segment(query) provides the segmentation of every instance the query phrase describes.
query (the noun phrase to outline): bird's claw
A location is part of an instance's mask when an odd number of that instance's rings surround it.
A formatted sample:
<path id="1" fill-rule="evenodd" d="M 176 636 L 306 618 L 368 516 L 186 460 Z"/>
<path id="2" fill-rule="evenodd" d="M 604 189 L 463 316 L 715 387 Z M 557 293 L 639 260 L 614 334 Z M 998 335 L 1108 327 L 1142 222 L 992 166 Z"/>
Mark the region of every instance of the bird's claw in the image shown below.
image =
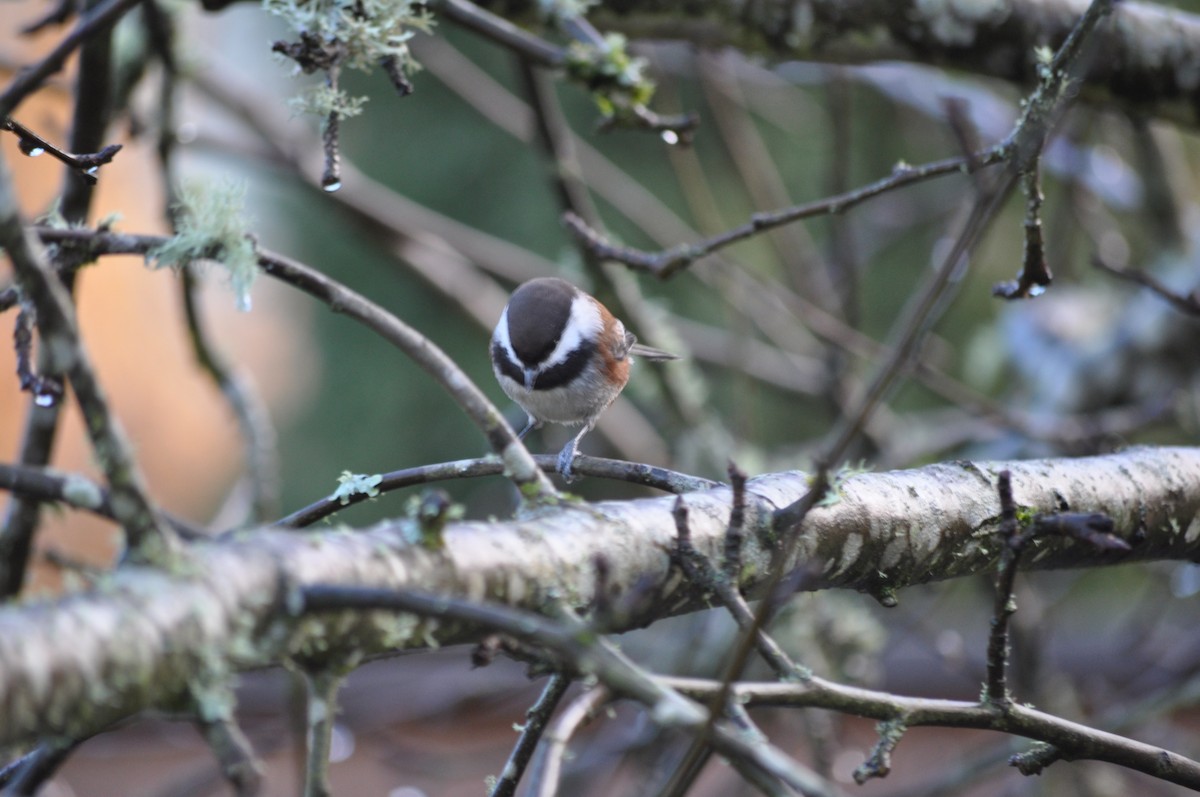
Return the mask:
<path id="1" fill-rule="evenodd" d="M 572 465 L 576 454 L 576 447 L 568 445 L 560 453 L 557 464 L 557 470 L 567 484 L 573 482 L 575 478 Z"/>

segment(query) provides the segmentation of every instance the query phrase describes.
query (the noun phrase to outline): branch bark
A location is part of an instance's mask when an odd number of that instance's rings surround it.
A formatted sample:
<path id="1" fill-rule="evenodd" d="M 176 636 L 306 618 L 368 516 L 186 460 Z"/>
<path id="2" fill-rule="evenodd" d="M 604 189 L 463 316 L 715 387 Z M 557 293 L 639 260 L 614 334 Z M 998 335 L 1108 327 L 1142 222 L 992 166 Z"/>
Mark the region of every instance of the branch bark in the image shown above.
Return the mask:
<path id="1" fill-rule="evenodd" d="M 317 584 L 410 589 L 546 612 L 587 606 L 593 597 L 597 556 L 607 563 L 606 596 L 616 603 L 636 592 L 648 614 L 622 619 L 624 628 L 704 607 L 703 591 L 682 578 L 670 555 L 675 545 L 674 497 L 560 507 L 527 519 L 498 522 L 471 521 L 447 524 L 434 539 L 422 535 L 417 519 L 401 519 L 358 532 L 334 530 L 307 533 L 260 529 L 188 546 L 189 560 L 171 573 L 135 566 L 124 567 L 102 586 L 54 601 L 0 608 L 0 746 L 52 734 L 79 739 L 144 708 L 169 706 L 186 697 L 188 683 L 286 659 L 315 664 L 351 651 L 363 657 L 389 650 L 458 642 L 472 637 L 463 626 L 379 612 L 342 612 L 320 617 L 297 618 L 292 599 L 298 587 Z M 1114 519 L 1116 534 L 1132 544 L 1132 552 L 1104 551 L 1066 538 L 1042 541 L 1022 559 L 1023 566 L 1044 569 L 1200 557 L 1200 448 L 1138 448 L 1103 457 L 986 463 L 958 462 L 905 471 L 853 475 L 837 485 L 835 502 L 811 510 L 786 567 L 805 567 L 807 589 L 849 588 L 885 597 L 903 586 L 990 571 L 1000 552 L 996 474 L 1010 469 L 1017 512 L 1099 511 Z M 752 596 L 765 582 L 773 544 L 772 515 L 808 490 L 808 476 L 796 471 L 763 475 L 746 483 L 741 587 Z M 719 562 L 733 502 L 729 487 L 686 495 L 693 546 Z"/>
<path id="2" fill-rule="evenodd" d="M 1036 82 L 1038 63 L 1035 51 L 1041 47 L 1057 48 L 1086 9 L 1089 0 L 994 0 L 982 3 L 932 3 L 921 0 L 806 0 L 747 4 L 733 0 L 699 4 L 682 0 L 640 4 L 609 0 L 589 14 L 600 28 L 621 30 L 636 38 L 685 40 L 704 46 L 730 46 L 775 58 L 854 64 L 892 60 L 932 64 L 1026 85 Z M 1104 55 L 1093 60 L 1086 73 L 1085 97 L 1095 102 L 1119 104 L 1135 114 L 1154 116 L 1190 126 L 1200 125 L 1200 87 L 1192 77 L 1200 56 L 1200 16 L 1149 2 L 1119 2 L 1109 22 L 1097 32 L 1096 51 Z M 506 15 L 516 13 L 521 4 L 505 3 Z"/>

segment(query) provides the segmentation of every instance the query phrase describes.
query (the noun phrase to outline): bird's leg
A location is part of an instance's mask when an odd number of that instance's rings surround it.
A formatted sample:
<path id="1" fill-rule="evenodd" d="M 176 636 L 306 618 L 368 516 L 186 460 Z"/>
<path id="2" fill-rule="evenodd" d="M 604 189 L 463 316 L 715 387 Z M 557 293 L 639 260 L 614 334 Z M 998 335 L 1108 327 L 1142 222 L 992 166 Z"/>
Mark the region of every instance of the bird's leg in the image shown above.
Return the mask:
<path id="1" fill-rule="evenodd" d="M 558 470 L 563 479 L 568 483 L 574 481 L 574 476 L 572 468 L 572 464 L 577 452 L 578 445 L 583 436 L 589 432 L 593 427 L 593 423 L 587 423 L 583 427 L 564 447 L 560 453 L 558 459 Z"/>
<path id="2" fill-rule="evenodd" d="M 538 428 L 542 425 L 540 422 L 531 415 L 528 415 L 528 422 L 524 428 L 518 435 L 518 440 L 522 440 L 529 432 Z"/>

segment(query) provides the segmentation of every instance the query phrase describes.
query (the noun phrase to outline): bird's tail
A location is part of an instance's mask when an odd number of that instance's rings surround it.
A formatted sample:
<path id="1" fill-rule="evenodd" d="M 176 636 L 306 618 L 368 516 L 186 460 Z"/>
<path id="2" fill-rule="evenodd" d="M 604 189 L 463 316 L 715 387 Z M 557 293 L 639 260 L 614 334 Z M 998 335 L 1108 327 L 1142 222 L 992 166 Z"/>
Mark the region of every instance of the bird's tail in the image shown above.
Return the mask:
<path id="1" fill-rule="evenodd" d="M 642 357 L 650 361 L 667 361 L 681 359 L 678 355 L 673 354 L 660 349 L 647 346 L 640 343 L 634 343 L 628 353 L 636 357 Z"/>

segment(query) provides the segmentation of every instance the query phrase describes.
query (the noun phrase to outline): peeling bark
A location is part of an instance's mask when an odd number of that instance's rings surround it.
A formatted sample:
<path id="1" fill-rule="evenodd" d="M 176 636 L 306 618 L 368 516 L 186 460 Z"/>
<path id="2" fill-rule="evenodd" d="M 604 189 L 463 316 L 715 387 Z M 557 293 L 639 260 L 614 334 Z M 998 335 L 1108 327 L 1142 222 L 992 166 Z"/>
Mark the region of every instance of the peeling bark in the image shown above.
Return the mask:
<path id="1" fill-rule="evenodd" d="M 54 734 L 79 738 L 144 708 L 169 706 L 185 698 L 190 685 L 287 658 L 348 660 L 389 650 L 450 643 L 472 638 L 472 630 L 376 612 L 298 619 L 287 608 L 294 587 L 318 583 L 413 589 L 545 611 L 560 602 L 581 609 L 593 598 L 595 557 L 607 560 L 606 593 L 616 602 L 636 591 L 648 592 L 649 614 L 626 621 L 630 627 L 704 606 L 704 596 L 681 578 L 671 556 L 675 542 L 673 497 L 557 507 L 527 520 L 449 523 L 436 549 L 409 542 L 420 538 L 415 520 L 390 521 L 368 529 L 311 532 L 253 531 L 190 546 L 190 558 L 173 572 L 125 566 L 99 588 L 60 599 L 5 607 L 0 617 L 0 746 Z M 1006 462 L 953 462 L 914 470 L 853 475 L 837 485 L 837 501 L 811 511 L 789 565 L 806 568 L 805 589 L 848 588 L 884 595 L 903 586 L 989 571 L 999 555 L 996 473 L 1010 469 L 1019 515 L 1070 511 L 1107 513 L 1132 552 L 1098 551 L 1066 538 L 1034 542 L 1024 561 L 1026 568 L 1064 568 L 1200 556 L 1200 448 L 1138 448 L 1103 457 Z M 798 471 L 762 476 L 747 482 L 742 586 L 751 596 L 763 582 L 770 553 L 772 513 L 804 494 L 808 479 Z M 721 488 L 687 495 L 693 545 L 719 563 L 731 506 L 731 490 Z"/>

